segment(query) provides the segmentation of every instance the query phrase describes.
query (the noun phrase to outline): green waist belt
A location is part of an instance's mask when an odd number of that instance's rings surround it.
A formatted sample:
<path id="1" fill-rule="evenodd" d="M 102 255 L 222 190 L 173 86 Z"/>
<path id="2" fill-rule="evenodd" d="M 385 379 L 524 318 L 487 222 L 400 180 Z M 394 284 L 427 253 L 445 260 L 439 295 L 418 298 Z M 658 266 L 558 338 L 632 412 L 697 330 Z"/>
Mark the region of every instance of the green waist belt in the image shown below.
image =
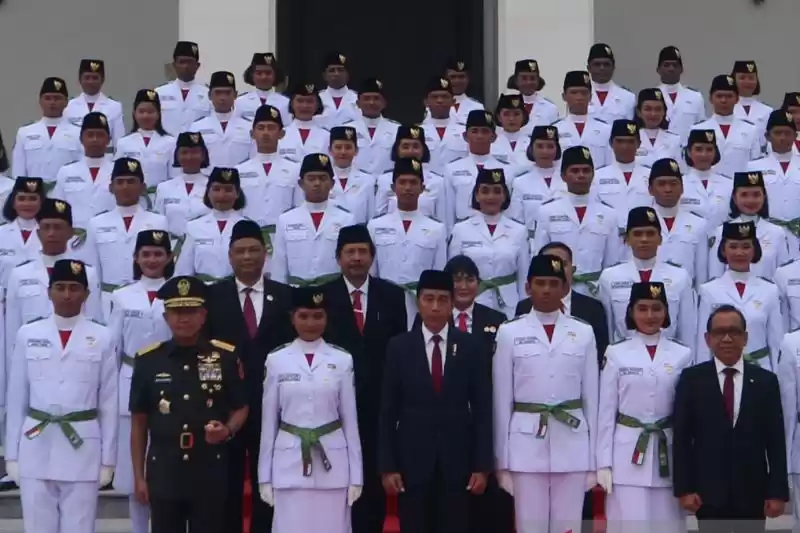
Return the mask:
<path id="1" fill-rule="evenodd" d="M 409 282 L 405 283 L 398 283 L 394 284 L 401 288 L 405 291 L 414 294 L 416 293 L 418 285 L 418 282 Z"/>
<path id="2" fill-rule="evenodd" d="M 149 186 L 142 192 L 141 196 L 145 201 L 147 210 L 153 210 L 153 203 L 150 197 L 151 195 L 155 195 L 157 191 L 157 186 Z"/>
<path id="3" fill-rule="evenodd" d="M 78 411 L 59 416 L 54 416 L 42 411 L 32 408 L 28 408 L 27 416 L 40 423 L 25 432 L 25 436 L 31 440 L 39 436 L 44 429 L 51 424 L 58 424 L 64 434 L 74 449 L 79 449 L 84 442 L 72 425 L 73 422 L 78 422 L 94 420 L 98 417 L 98 409 L 91 409 L 82 411 Z"/>
<path id="4" fill-rule="evenodd" d="M 581 423 L 580 419 L 566 411 L 582 409 L 582 399 L 575 399 L 562 402 L 554 405 L 550 405 L 539 403 L 530 403 L 514 402 L 513 408 L 514 412 L 540 414 L 539 422 L 539 426 L 536 437 L 542 439 L 546 437 L 550 414 L 558 421 L 563 423 L 575 429 L 579 427 Z"/>
<path id="5" fill-rule="evenodd" d="M 107 283 L 101 283 L 101 288 L 102 292 L 112 293 L 113 292 L 121 286 L 122 285 L 118 285 Z"/>
<path id="6" fill-rule="evenodd" d="M 122 356 L 121 354 L 121 362 L 126 365 L 133 367 L 135 362 L 135 357 L 123 354 Z"/>
<path id="7" fill-rule="evenodd" d="M 478 293 L 480 294 L 489 290 L 494 291 L 499 306 L 505 308 L 506 304 L 502 297 L 499 289 L 502 287 L 516 282 L 517 278 L 516 273 L 484 280 L 483 279 L 479 282 Z"/>
<path id="8" fill-rule="evenodd" d="M 746 354 L 745 353 L 743 357 L 746 362 L 755 363 L 760 360 L 770 355 L 770 351 L 768 347 L 763 348 Z"/>
<path id="9" fill-rule="evenodd" d="M 261 227 L 261 235 L 264 240 L 268 255 L 269 254 L 273 254 L 273 250 L 272 235 L 276 233 L 276 224 L 270 224 Z"/>
<path id="10" fill-rule="evenodd" d="M 582 283 L 587 285 L 591 294 L 596 295 L 599 291 L 599 286 L 597 283 L 599 280 L 602 271 L 593 272 L 580 274 L 575 274 L 573 277 L 573 283 Z"/>
<path id="11" fill-rule="evenodd" d="M 281 421 L 279 425 L 279 429 L 300 438 L 301 442 L 301 449 L 303 465 L 303 477 L 309 477 L 312 473 L 312 466 L 311 453 L 314 448 L 319 450 L 322 460 L 323 465 L 326 471 L 331 471 L 331 464 L 320 441 L 320 437 L 334 432 L 342 427 L 341 420 L 337 420 L 315 428 L 303 428 Z"/>
<path id="12" fill-rule="evenodd" d="M 326 274 L 308 279 L 301 278 L 294 276 L 288 276 L 288 284 L 300 287 L 316 287 L 335 280 L 341 275 L 337 273 L 330 274 Z"/>
<path id="13" fill-rule="evenodd" d="M 774 224 L 784 228 L 794 235 L 800 237 L 800 218 L 796 218 L 791 220 L 785 220 L 774 218 L 768 218 L 768 221 Z"/>
<path id="14" fill-rule="evenodd" d="M 658 440 L 658 451 L 659 473 L 660 477 L 669 477 L 669 459 L 667 438 L 664 430 L 672 427 L 672 417 L 668 416 L 652 423 L 644 423 L 634 417 L 618 413 L 615 421 L 620 425 L 631 428 L 641 429 L 642 431 L 637 440 L 632 457 L 632 463 L 638 465 L 643 465 L 650 440 L 650 436 L 654 434 Z"/>

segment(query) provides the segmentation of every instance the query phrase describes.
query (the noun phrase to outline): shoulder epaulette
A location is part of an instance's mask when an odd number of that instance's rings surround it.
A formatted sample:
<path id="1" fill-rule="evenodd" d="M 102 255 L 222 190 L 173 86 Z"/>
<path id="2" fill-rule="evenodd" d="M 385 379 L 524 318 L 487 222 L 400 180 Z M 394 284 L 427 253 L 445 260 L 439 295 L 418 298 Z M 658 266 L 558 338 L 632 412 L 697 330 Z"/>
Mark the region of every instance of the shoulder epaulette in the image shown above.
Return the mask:
<path id="1" fill-rule="evenodd" d="M 611 165 L 605 165 L 601 166 L 595 169 L 595 171 L 598 171 L 606 168 L 610 166 Z"/>
<path id="2" fill-rule="evenodd" d="M 438 177 L 444 178 L 444 175 L 441 173 L 437 171 L 431 170 L 427 170 L 426 173 L 426 175 L 434 175 Z"/>
<path id="3" fill-rule="evenodd" d="M 591 324 L 590 324 L 586 321 L 583 319 L 573 315 L 570 315 L 570 318 L 574 320 L 584 324 L 591 327 Z"/>
<path id="4" fill-rule="evenodd" d="M 7 225 L 9 223 L 6 221 L 2 221 L 4 222 L 0 222 L 0 227 Z"/>
<path id="5" fill-rule="evenodd" d="M 596 117 L 591 117 L 591 119 L 604 124 L 608 125 L 608 123 L 606 121 Z"/>
<path id="6" fill-rule="evenodd" d="M 718 276 L 714 276 L 710 278 L 705 282 L 703 284 L 702 282 L 701 286 L 705 285 L 709 283 L 718 279 Z"/>
<path id="7" fill-rule="evenodd" d="M 788 266 L 796 261 L 796 259 L 789 259 L 789 260 L 778 266 L 781 267 Z"/>
<path id="8" fill-rule="evenodd" d="M 399 122 L 389 118 L 384 117 L 384 119 L 390 123 L 395 124 L 400 124 Z"/>
<path id="9" fill-rule="evenodd" d="M 668 337 L 668 340 L 675 343 L 688 348 L 690 347 L 678 339 L 673 337 Z"/>
<path id="10" fill-rule="evenodd" d="M 441 224 L 442 222 L 433 216 L 431 215 L 426 215 L 427 217 L 428 218 L 436 222 Z"/>
<path id="11" fill-rule="evenodd" d="M 766 158 L 766 155 L 762 155 L 761 157 L 754 159 L 750 161 L 751 163 L 754 162 L 759 161 Z"/>
<path id="12" fill-rule="evenodd" d="M 701 91 L 697 89 L 690 86 L 684 86 L 685 88 L 690 90 L 696 92 L 700 93 Z"/>
<path id="13" fill-rule="evenodd" d="M 601 198 L 600 203 L 611 209 L 614 209 L 614 207 L 603 200 Z"/>
<path id="14" fill-rule="evenodd" d="M 141 349 L 136 352 L 136 356 L 142 356 L 147 354 L 153 351 L 159 347 L 163 344 L 162 342 L 158 342 L 147 346 Z"/>
<path id="15" fill-rule="evenodd" d="M 40 316 L 32 319 L 26 322 L 26 324 L 30 324 L 42 320 L 47 317 Z"/>
<path id="16" fill-rule="evenodd" d="M 216 339 L 211 339 L 210 342 L 213 346 L 230 352 L 234 352 L 236 348 L 235 345 Z"/>
<path id="17" fill-rule="evenodd" d="M 666 134 L 674 136 L 678 136 L 679 138 L 679 135 L 675 133 L 670 131 L 667 129 L 663 129 L 660 131 Z"/>
<path id="18" fill-rule="evenodd" d="M 269 352 L 268 351 L 268 355 L 276 352 L 290 345 L 291 343 L 292 342 L 288 342 L 281 345 L 280 345 Z"/>
<path id="19" fill-rule="evenodd" d="M 346 212 L 349 213 L 350 213 L 350 211 L 344 207 L 339 204 L 334 205 L 341 210 Z"/>
<path id="20" fill-rule="evenodd" d="M 741 120 L 746 123 L 751 125 L 755 126 L 755 124 L 749 120 L 745 119 L 742 118 Z"/>
<path id="21" fill-rule="evenodd" d="M 107 326 L 107 324 L 99 320 L 94 318 L 90 318 L 90 321 L 99 325 L 103 326 Z"/>
<path id="22" fill-rule="evenodd" d="M 633 91 L 632 91 L 626 87 L 622 85 L 618 84 L 618 88 L 619 87 L 633 94 Z"/>
<path id="23" fill-rule="evenodd" d="M 761 276 L 756 276 L 759 278 L 770 283 L 771 284 L 775 284 L 775 282 L 765 277 Z"/>
<path id="24" fill-rule="evenodd" d="M 705 218 L 702 215 L 693 211 L 690 211 L 690 215 L 691 214 L 699 218 Z"/>
<path id="25" fill-rule="evenodd" d="M 15 266 L 14 268 L 17 268 L 28 264 L 32 262 L 33 260 L 34 259 L 29 259 Z"/>
<path id="26" fill-rule="evenodd" d="M 652 169 L 652 166 L 648 164 L 643 164 L 641 165 L 643 168 Z"/>
<path id="27" fill-rule="evenodd" d="M 665 264 L 672 266 L 676 268 L 682 268 L 682 266 L 681 265 L 676 263 L 671 260 L 667 260 L 666 259 Z"/>
<path id="28" fill-rule="evenodd" d="M 564 118 L 560 118 L 562 119 L 559 119 L 550 124 L 550 125 L 554 125 L 564 120 Z"/>
<path id="29" fill-rule="evenodd" d="M 382 218 L 388 215 L 390 213 L 386 212 L 381 214 L 380 214 L 373 217 L 372 218 L 371 220 L 378 220 L 376 219 Z"/>
<path id="30" fill-rule="evenodd" d="M 551 198 L 550 199 L 543 202 L 539 205 L 545 205 L 553 202 L 557 200 L 557 198 L 555 197 Z"/>
<path id="31" fill-rule="evenodd" d="M 703 123 L 707 121 L 707 119 L 703 119 L 699 121 L 694 123 L 694 125 L 697 125 Z"/>
<path id="32" fill-rule="evenodd" d="M 348 355 L 352 355 L 349 351 L 340 346 L 339 345 L 328 342 L 327 344 L 332 347 L 338 350 L 348 354 Z"/>
<path id="33" fill-rule="evenodd" d="M 542 99 L 554 105 L 556 105 L 553 101 L 546 97 L 542 97 Z"/>
<path id="34" fill-rule="evenodd" d="M 108 210 L 104 210 L 100 212 L 99 212 L 93 216 L 97 216 L 108 213 L 111 211 L 107 209 Z"/>
<path id="35" fill-rule="evenodd" d="M 515 322 L 523 318 L 525 318 L 526 314 L 524 314 L 507 320 L 501 323 L 500 326 L 511 323 Z"/>
<path id="36" fill-rule="evenodd" d="M 206 214 L 201 214 L 194 217 L 188 219 L 189 222 L 195 221 L 205 216 L 206 216 L 207 212 Z"/>
<path id="37" fill-rule="evenodd" d="M 622 339 L 614 342 L 610 342 L 609 345 L 610 346 L 611 346 L 623 343 L 631 339 Z M 575 318 L 574 316 L 571 318 Z"/>

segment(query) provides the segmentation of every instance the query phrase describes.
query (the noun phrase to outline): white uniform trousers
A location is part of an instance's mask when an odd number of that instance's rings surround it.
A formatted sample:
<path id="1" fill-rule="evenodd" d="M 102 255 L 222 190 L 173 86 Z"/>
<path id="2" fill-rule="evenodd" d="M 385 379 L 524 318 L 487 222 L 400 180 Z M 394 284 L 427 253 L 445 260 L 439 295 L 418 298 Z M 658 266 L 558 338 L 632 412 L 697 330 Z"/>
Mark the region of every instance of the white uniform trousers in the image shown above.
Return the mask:
<path id="1" fill-rule="evenodd" d="M 791 483 L 792 513 L 794 518 L 795 530 L 796 532 L 800 527 L 800 474 L 791 474 Z"/>
<path id="2" fill-rule="evenodd" d="M 45 533 L 94 533 L 99 486 L 97 482 L 70 482 L 43 480 L 23 477 L 20 481 L 20 488 L 24 528 L 26 532 Z"/>
<path id="3" fill-rule="evenodd" d="M 101 291 L 101 303 L 103 318 L 106 324 L 110 322 L 112 307 L 112 299 L 113 291 Z"/>
<path id="4" fill-rule="evenodd" d="M 274 489 L 275 504 L 272 528 L 272 533 L 313 533 L 317 532 L 334 533 L 351 533 L 351 508 L 347 506 L 347 488 L 339 489 Z"/>
<path id="5" fill-rule="evenodd" d="M 611 494 L 607 496 L 606 501 L 607 533 L 640 533 L 644 531 L 655 533 L 682 533 L 686 531 L 686 519 L 677 499 L 673 494 L 673 487 L 646 487 L 622 485 L 615 484 Z"/>
<path id="6" fill-rule="evenodd" d="M 568 531 L 581 532 L 582 512 L 587 476 L 587 472 L 553 473 L 523 473 L 511 472 L 514 494 L 516 533 L 551 533 Z"/>

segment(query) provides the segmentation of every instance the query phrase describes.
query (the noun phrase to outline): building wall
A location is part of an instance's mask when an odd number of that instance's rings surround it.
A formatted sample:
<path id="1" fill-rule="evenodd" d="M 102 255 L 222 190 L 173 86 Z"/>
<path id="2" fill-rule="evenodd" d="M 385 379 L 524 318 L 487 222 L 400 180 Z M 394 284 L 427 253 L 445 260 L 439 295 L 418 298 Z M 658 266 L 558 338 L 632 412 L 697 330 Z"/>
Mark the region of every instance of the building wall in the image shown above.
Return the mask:
<path id="1" fill-rule="evenodd" d="M 127 115 L 137 89 L 165 82 L 165 64 L 171 61 L 171 53 L 178 36 L 178 0 L 141 0 L 131 1 L 85 0 L 54 1 L 46 0 L 6 0 L 0 4 L 0 63 L 4 69 L 0 89 L 0 127 L 9 152 L 18 126 L 39 119 L 38 93 L 42 80 L 48 76 L 59 76 L 66 79 L 71 96 L 81 92 L 76 77 L 81 58 L 105 59 L 107 80 L 105 91 L 108 95 L 123 102 Z"/>
<path id="2" fill-rule="evenodd" d="M 595 36 L 598 41 L 608 43 L 614 50 L 617 57 L 617 80 L 634 91 L 659 83 L 655 71 L 659 49 L 670 44 L 680 47 L 684 59 L 685 81 L 706 95 L 713 75 L 729 73 L 735 60 L 754 60 L 758 64 L 764 101 L 772 105 L 780 105 L 784 92 L 800 90 L 800 67 L 797 61 L 793 38 L 800 15 L 800 3 L 782 0 L 768 0 L 761 6 L 754 6 L 751 0 L 680 0 L 658 1 L 626 0 L 595 0 Z"/>

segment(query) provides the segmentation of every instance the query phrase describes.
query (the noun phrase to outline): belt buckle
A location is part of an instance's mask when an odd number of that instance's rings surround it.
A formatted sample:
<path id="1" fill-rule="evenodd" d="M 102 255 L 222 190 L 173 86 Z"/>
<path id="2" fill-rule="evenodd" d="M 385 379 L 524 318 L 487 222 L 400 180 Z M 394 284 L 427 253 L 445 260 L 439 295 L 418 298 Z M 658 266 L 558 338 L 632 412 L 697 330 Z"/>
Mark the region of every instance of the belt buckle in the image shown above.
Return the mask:
<path id="1" fill-rule="evenodd" d="M 188 450 L 193 448 L 194 444 L 194 437 L 193 433 L 189 432 L 182 432 L 180 435 L 180 448 L 184 450 Z"/>

